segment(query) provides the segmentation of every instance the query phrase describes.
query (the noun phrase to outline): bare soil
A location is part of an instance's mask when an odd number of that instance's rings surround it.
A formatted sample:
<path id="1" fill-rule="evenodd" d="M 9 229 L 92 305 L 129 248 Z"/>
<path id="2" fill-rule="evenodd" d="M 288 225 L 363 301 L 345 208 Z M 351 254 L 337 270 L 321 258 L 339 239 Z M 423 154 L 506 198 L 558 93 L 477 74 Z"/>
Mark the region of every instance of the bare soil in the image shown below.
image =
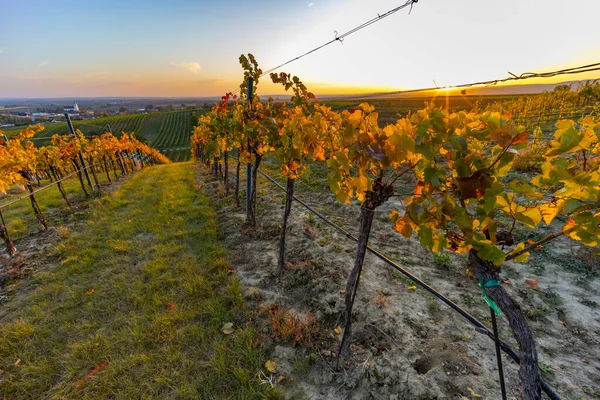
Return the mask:
<path id="1" fill-rule="evenodd" d="M 295 201 L 287 227 L 287 262 L 281 283 L 275 277 L 278 254 L 278 240 L 284 204 L 284 192 L 261 177 L 258 184 L 257 228 L 244 228 L 245 212 L 236 208 L 232 196 L 225 197 L 223 187 L 206 171 L 200 170 L 204 191 L 210 195 L 218 212 L 221 236 L 232 253 L 232 265 L 245 287 L 247 299 L 255 310 L 264 335 L 272 344 L 270 358 L 278 367 L 271 377 L 265 376 L 265 383 L 285 387 L 289 399 L 451 399 L 501 398 L 493 341 L 478 332 L 458 314 L 371 255 L 367 255 L 354 310 L 354 335 L 352 339 L 352 356 L 341 370 L 336 370 L 336 356 L 340 341 L 344 298 L 343 290 L 354 259 L 355 243 L 324 224 Z M 598 256 L 568 239 L 562 238 L 534 254 L 526 264 L 506 263 L 503 268 L 506 290 L 520 302 L 536 338 L 542 376 L 564 399 L 600 398 L 600 286 Z M 474 280 L 465 274 L 466 256 L 448 253 L 447 258 L 434 256 L 422 248 L 415 237 L 408 240 L 394 231 L 387 215 L 394 205 L 391 201 L 376 212 L 370 244 L 419 277 L 491 327 L 489 311 Z M 356 235 L 360 205 L 340 205 L 317 173 L 307 173 L 297 184 L 296 194 L 332 220 Z M 297 329 L 303 327 L 302 335 L 285 335 L 274 324 L 274 310 L 285 310 Z M 505 356 L 503 360 L 509 398 L 518 399 L 517 365 Z M 500 337 L 516 349 L 516 343 L 504 318 L 499 317 Z M 539 279 L 539 289 L 533 289 L 525 283 L 525 279 Z"/>

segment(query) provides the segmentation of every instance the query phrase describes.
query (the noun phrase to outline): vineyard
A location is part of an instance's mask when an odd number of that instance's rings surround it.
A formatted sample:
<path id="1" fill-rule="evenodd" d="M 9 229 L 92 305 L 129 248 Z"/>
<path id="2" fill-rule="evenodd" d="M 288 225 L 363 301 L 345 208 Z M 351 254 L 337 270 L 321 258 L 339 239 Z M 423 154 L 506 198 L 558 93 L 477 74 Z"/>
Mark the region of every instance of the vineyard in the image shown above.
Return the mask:
<path id="1" fill-rule="evenodd" d="M 0 43 L 0 259 L 0 400 L 58 399 L 423 400 L 600 400 L 600 62 L 597 58 L 599 1 L 560 5 L 527 0 L 517 3 L 399 1 L 381 2 L 281 2 L 270 7 L 240 0 L 228 2 L 150 2 L 116 5 L 109 2 L 75 2 L 64 7 L 37 2 L 24 29 L 10 29 L 25 8 L 17 1 L 3 6 L 9 39 Z M 576 16 L 577 30 L 564 23 L 569 12 Z M 254 49 L 230 60 L 244 48 Z"/>
<path id="2" fill-rule="evenodd" d="M 336 323 L 328 327 L 339 335 L 340 343 L 328 349 L 337 370 L 359 363 L 365 355 L 356 355 L 355 336 L 366 336 L 364 321 L 357 322 L 362 329 L 353 334 L 355 299 L 361 298 L 359 288 L 366 254 L 374 251 L 369 246 L 375 215 L 382 211 L 389 216 L 390 227 L 408 241 L 415 240 L 441 261 L 456 253 L 467 268 L 467 274 L 491 312 L 493 331 L 463 311 L 459 306 L 380 253 L 374 253 L 404 275 L 439 298 L 495 341 L 502 396 L 506 397 L 501 350 L 519 364 L 518 382 L 511 382 L 512 392 L 526 399 L 539 399 L 543 390 L 552 399 L 560 398 L 547 382 L 548 368 L 541 364 L 534 335 L 509 281 L 501 275 L 504 269 L 535 261 L 550 243 L 563 243 L 568 239 L 582 247 L 578 252 L 589 254 L 588 278 L 597 273 L 600 237 L 599 165 L 600 161 L 600 83 L 591 81 L 574 91 L 564 86 L 536 97 L 512 99 L 454 112 L 432 103 L 393 122 L 381 123 L 375 107 L 365 102 L 350 110 L 336 111 L 318 103 L 299 78 L 285 73 L 269 75 L 272 81 L 293 92 L 290 104 L 261 100 L 253 91 L 264 73 L 252 55 L 239 57 L 245 73 L 239 97 L 229 92 L 210 113 L 200 118 L 191 142 L 194 158 L 210 168 L 213 179 L 223 181 L 222 195 L 228 196 L 230 185 L 233 190 L 232 202 L 240 208 L 240 174 L 247 169 L 245 226 L 251 230 L 263 230 L 273 222 L 259 220 L 257 212 L 260 202 L 258 179 L 263 160 L 279 163 L 279 172 L 288 182 L 283 185 L 264 175 L 285 192 L 276 267 L 269 272 L 281 282 L 309 257 L 287 261 L 286 241 L 296 182 L 307 171 L 326 169 L 321 186 L 327 186 L 342 205 L 360 205 L 357 232 L 354 236 L 305 204 L 314 215 L 356 242 L 354 268 L 342 273 L 347 279 Z M 281 311 L 295 322 L 294 343 L 310 344 L 316 338 L 308 325 L 333 323 L 325 320 L 297 320 Z M 511 332 L 516 351 L 500 338 L 496 318 L 506 316 L 505 329 Z M 540 279 L 527 279 L 524 285 L 534 291 L 540 290 Z M 264 289 L 273 290 L 273 280 L 260 279 Z M 376 303 L 385 307 L 387 294 L 379 293 Z M 322 287 L 319 296 L 334 295 Z M 566 294 L 549 290 L 556 299 Z M 389 338 L 395 336 L 390 330 L 381 332 Z M 272 217 L 271 206 L 262 212 Z M 291 287 L 282 287 L 282 296 Z M 300 303 L 289 304 L 296 310 Z M 231 152 L 237 157 L 233 165 Z"/>
<path id="3" fill-rule="evenodd" d="M 80 121 L 73 121 L 74 127 L 84 133 L 86 137 L 104 134 L 107 129 L 106 125 L 109 125 L 113 133 L 118 136 L 123 132 L 135 133 L 140 134 L 147 139 L 150 145 L 159 150 L 173 161 L 186 161 L 190 159 L 189 151 L 192 128 L 192 115 L 201 113 L 201 110 L 183 110 L 159 113 L 123 115 Z M 66 122 L 57 122 L 44 124 L 45 130 L 34 138 L 35 145 L 43 145 L 49 143 L 51 137 L 56 134 L 63 135 L 70 133 Z M 7 137 L 20 132 L 20 127 L 6 129 Z"/>

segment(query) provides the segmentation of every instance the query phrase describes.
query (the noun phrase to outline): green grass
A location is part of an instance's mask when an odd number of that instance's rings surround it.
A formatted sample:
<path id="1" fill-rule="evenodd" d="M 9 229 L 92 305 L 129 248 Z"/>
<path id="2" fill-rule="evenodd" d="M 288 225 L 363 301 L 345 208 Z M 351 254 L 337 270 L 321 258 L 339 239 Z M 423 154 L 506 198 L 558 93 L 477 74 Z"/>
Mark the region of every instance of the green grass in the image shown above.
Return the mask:
<path id="1" fill-rule="evenodd" d="M 265 360 L 261 346 L 255 346 L 256 334 L 246 322 L 250 315 L 244 304 L 239 282 L 229 275 L 226 250 L 218 243 L 215 212 L 209 205 L 209 200 L 195 189 L 195 174 L 190 162 L 148 168 L 136 174 L 111 195 L 92 202 L 87 225 L 63 240 L 56 248 L 57 266 L 36 273 L 22 286 L 20 294 L 4 305 L 0 317 L 0 398 L 13 399 L 49 398 L 72 399 L 136 398 L 185 399 L 251 399 L 276 398 L 280 395 L 256 379 Z M 226 322 L 233 322 L 234 332 L 227 336 L 220 330 Z M 86 381 L 86 376 L 105 361 L 109 362 Z"/>
<path id="2" fill-rule="evenodd" d="M 13 239 L 19 239 L 25 236 L 39 231 L 40 226 L 35 216 L 29 199 L 26 198 L 1 210 L 5 220 L 9 233 Z M 69 212 L 64 202 L 57 186 L 55 185 L 39 192 L 35 196 L 42 213 L 51 225 L 73 220 L 82 217 L 81 212 Z M 76 176 L 74 176 L 62 182 L 66 193 L 71 202 L 80 202 L 85 198 L 79 182 Z M 6 204 L 14 199 L 28 195 L 26 191 L 21 193 L 17 192 L 13 189 L 7 198 L 0 199 L 0 205 Z M 101 184 L 107 182 L 106 174 L 102 173 L 97 173 L 98 180 Z M 49 181 L 43 181 L 42 186 L 49 184 Z M 87 192 L 91 192 L 90 186 L 86 186 Z M 39 190 L 38 186 L 34 184 L 34 190 Z M 114 177 L 111 170 L 111 179 L 115 178 Z"/>

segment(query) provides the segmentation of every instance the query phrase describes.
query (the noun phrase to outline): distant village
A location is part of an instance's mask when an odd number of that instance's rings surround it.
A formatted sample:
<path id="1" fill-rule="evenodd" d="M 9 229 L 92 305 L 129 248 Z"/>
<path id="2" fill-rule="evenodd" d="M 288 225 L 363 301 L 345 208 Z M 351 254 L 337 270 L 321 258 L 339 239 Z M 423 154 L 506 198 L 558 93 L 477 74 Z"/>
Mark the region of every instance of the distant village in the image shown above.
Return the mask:
<path id="1" fill-rule="evenodd" d="M 196 108 L 198 105 L 193 105 L 182 104 L 174 105 L 170 104 L 164 105 L 159 105 L 147 104 L 143 107 L 139 108 L 140 103 L 136 104 L 127 104 L 120 102 L 98 104 L 88 107 L 80 107 L 77 101 L 73 101 L 72 105 L 60 107 L 54 105 L 38 107 L 33 112 L 33 107 L 23 106 L 16 106 L 0 107 L 0 128 L 6 128 L 31 124 L 36 123 L 51 123 L 64 122 L 64 114 L 68 113 L 73 120 L 86 120 L 115 115 L 138 114 L 146 114 L 150 112 L 158 112 L 182 109 L 192 107 Z"/>

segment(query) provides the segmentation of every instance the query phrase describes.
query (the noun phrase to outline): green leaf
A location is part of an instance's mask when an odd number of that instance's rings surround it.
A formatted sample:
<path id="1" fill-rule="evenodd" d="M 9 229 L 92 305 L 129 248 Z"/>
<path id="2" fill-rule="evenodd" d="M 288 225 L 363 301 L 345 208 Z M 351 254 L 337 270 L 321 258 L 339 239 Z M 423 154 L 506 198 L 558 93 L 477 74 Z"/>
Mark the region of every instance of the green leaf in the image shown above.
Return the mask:
<path id="1" fill-rule="evenodd" d="M 459 227 L 463 232 L 466 231 L 471 231 L 472 229 L 472 222 L 467 212 L 464 208 L 460 207 L 455 207 L 455 214 L 454 221 Z"/>
<path id="2" fill-rule="evenodd" d="M 418 234 L 420 242 L 423 247 L 428 249 L 431 250 L 433 246 L 433 240 L 432 229 L 428 227 L 420 227 L 418 231 Z"/>
<path id="3" fill-rule="evenodd" d="M 574 199 L 568 199 L 565 201 L 564 210 L 565 214 L 570 214 L 572 213 L 584 205 L 584 203 L 578 200 Z"/>
<path id="4" fill-rule="evenodd" d="M 434 167 L 428 166 L 430 167 L 425 168 L 424 173 L 424 182 L 432 184 L 434 187 L 439 188 L 441 183 L 438 175 L 439 171 Z"/>
<path id="5" fill-rule="evenodd" d="M 477 251 L 477 255 L 481 258 L 488 261 L 492 262 L 494 265 L 499 266 L 505 261 L 506 257 L 505 253 L 501 249 L 494 245 L 489 242 L 478 241 L 480 242 L 474 242 L 473 245 L 474 249 Z"/>
<path id="6" fill-rule="evenodd" d="M 544 196 L 536 191 L 538 190 L 533 186 L 527 183 L 519 181 L 514 181 L 509 183 L 508 188 L 516 193 L 524 195 L 532 198 L 536 198 L 540 199 Z"/>
<path id="7" fill-rule="evenodd" d="M 550 143 L 550 150 L 546 151 L 546 156 L 551 157 L 563 154 L 575 148 L 581 141 L 584 138 L 585 134 L 576 129 L 573 121 L 567 120 L 569 121 L 559 121 L 557 124 L 558 129 L 555 134 L 555 140 Z"/>

